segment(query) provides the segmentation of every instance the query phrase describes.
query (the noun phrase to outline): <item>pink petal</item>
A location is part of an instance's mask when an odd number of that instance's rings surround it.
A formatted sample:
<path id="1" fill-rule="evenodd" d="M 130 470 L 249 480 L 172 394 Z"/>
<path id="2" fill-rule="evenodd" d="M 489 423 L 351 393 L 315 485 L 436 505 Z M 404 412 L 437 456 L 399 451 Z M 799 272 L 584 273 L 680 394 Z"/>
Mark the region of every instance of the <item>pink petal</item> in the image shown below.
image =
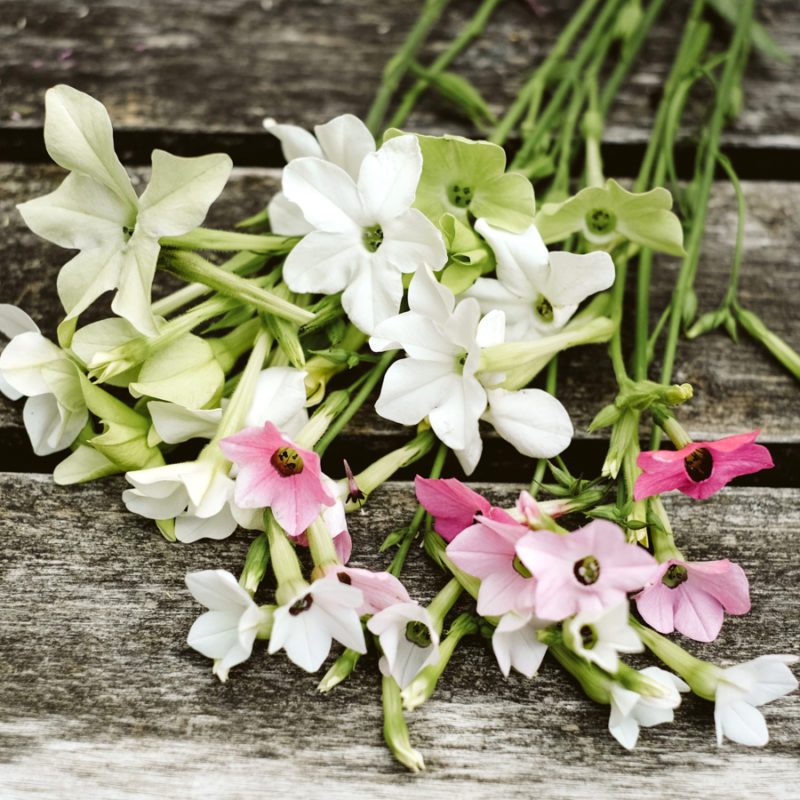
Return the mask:
<path id="1" fill-rule="evenodd" d="M 579 606 L 577 595 L 573 591 L 569 583 L 555 575 L 545 575 L 536 580 L 536 590 L 535 595 L 536 615 L 543 619 L 551 620 L 555 622 L 560 621 L 578 612 Z"/>
<path id="2" fill-rule="evenodd" d="M 334 570 L 338 576 L 345 575 L 351 585 L 361 590 L 363 595 L 363 603 L 358 610 L 359 616 L 376 614 L 392 605 L 411 602 L 411 598 L 402 583 L 395 577 L 387 572 L 374 572 L 366 569 L 346 567 L 338 567 Z"/>
<path id="3" fill-rule="evenodd" d="M 447 555 L 459 569 L 483 580 L 492 574 L 504 570 L 512 563 L 516 553 L 514 545 L 496 534 L 486 525 L 479 523 L 466 528 L 447 547 Z"/>
<path id="4" fill-rule="evenodd" d="M 504 570 L 493 573 L 482 580 L 478 596 L 477 609 L 482 616 L 499 616 L 517 608 L 520 601 L 520 596 L 528 587 L 529 583 L 534 583 L 532 578 L 525 578 L 517 572 L 512 565 L 508 564 Z"/>
<path id="5" fill-rule="evenodd" d="M 417 475 L 415 479 L 415 488 L 418 501 L 434 518 L 434 528 L 446 541 L 450 542 L 465 529 L 472 525 L 477 514 L 489 514 L 492 507 L 488 501 L 456 479 L 429 479 Z"/>
<path id="6" fill-rule="evenodd" d="M 352 552 L 352 540 L 349 533 L 346 529 L 333 536 L 333 541 L 337 556 L 337 557 L 342 564 L 346 564 L 349 560 Z"/>
<path id="7" fill-rule="evenodd" d="M 691 482 L 685 470 L 684 457 L 673 451 L 652 451 L 640 453 L 637 464 L 644 472 L 637 477 L 634 488 L 634 500 L 639 500 L 674 489 L 683 489 L 684 485 Z"/>
<path id="8" fill-rule="evenodd" d="M 718 635 L 723 622 L 723 610 L 720 603 L 704 591 L 690 588 L 687 582 L 672 590 L 679 594 L 675 609 L 675 615 L 674 620 L 675 628 L 686 636 L 697 641 L 708 642 L 713 641 Z"/>
<path id="9" fill-rule="evenodd" d="M 674 629 L 674 615 L 675 607 L 678 597 L 673 590 L 661 583 L 661 576 L 659 576 L 658 582 L 647 588 L 635 596 L 637 610 L 644 620 L 653 628 L 661 633 L 672 633 Z"/>
<path id="10" fill-rule="evenodd" d="M 696 585 L 717 600 L 729 614 L 740 615 L 749 612 L 751 605 L 749 591 L 749 582 L 743 569 L 738 564 L 725 560 L 706 562 L 691 562 L 686 565 L 688 576 L 687 585 Z"/>

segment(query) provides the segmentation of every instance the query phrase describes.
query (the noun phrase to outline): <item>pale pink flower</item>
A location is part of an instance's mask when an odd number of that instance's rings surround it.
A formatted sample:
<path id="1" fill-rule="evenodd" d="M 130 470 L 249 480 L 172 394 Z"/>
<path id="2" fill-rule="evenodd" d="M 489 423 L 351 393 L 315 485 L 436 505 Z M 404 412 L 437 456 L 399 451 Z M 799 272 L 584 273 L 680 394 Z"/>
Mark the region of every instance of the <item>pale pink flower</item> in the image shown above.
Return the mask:
<path id="1" fill-rule="evenodd" d="M 662 633 L 671 633 L 676 629 L 686 636 L 697 641 L 710 642 L 718 636 L 723 622 L 723 611 L 736 615 L 746 614 L 750 609 L 749 585 L 746 575 L 740 566 L 725 559 L 711 562 L 687 562 L 676 559 L 670 559 L 660 565 L 643 590 L 635 596 L 638 611 L 645 621 L 656 630 Z"/>
<path id="2" fill-rule="evenodd" d="M 731 436 L 712 442 L 704 441 L 691 443 L 677 451 L 660 450 L 641 452 L 636 463 L 643 472 L 636 480 L 634 491 L 635 500 L 639 500 L 674 489 L 696 499 L 705 499 L 718 491 L 736 477 L 753 473 L 775 466 L 766 447 L 753 443 L 761 431 L 755 431 Z"/>
<path id="3" fill-rule="evenodd" d="M 395 604 L 413 602 L 402 583 L 390 573 L 385 571 L 375 572 L 367 569 L 350 567 L 339 565 L 330 567 L 327 571 L 326 575 L 334 575 L 342 583 L 353 586 L 361 591 L 363 596 L 363 601 L 358 610 L 359 616 L 373 615 Z"/>
<path id="4" fill-rule="evenodd" d="M 347 525 L 345 508 L 341 499 L 335 499 L 334 504 L 324 509 L 322 513 L 322 520 L 331 535 L 338 560 L 344 565 L 349 561 L 352 550 L 352 541 Z M 336 498 L 338 494 L 336 483 L 326 475 L 322 473 L 322 483 L 327 492 Z M 290 538 L 296 543 L 307 548 L 308 544 L 307 533 L 303 532 Z"/>
<path id="5" fill-rule="evenodd" d="M 502 509 L 493 507 L 485 498 L 454 478 L 442 479 L 430 479 L 417 475 L 415 479 L 415 488 L 418 501 L 434 517 L 434 529 L 445 541 L 450 542 L 465 529 L 475 524 L 477 515 L 502 522 L 513 523 L 513 519 Z"/>
<path id="6" fill-rule="evenodd" d="M 319 456 L 315 453 L 301 448 L 285 437 L 269 420 L 262 428 L 247 428 L 220 441 L 220 446 L 225 456 L 239 467 L 235 489 L 235 502 L 243 508 L 271 508 L 277 522 L 291 537 L 303 533 L 325 507 L 333 506 L 336 501 L 323 485 Z"/>
<path id="7" fill-rule="evenodd" d="M 475 523 L 458 535 L 447 547 L 447 555 L 459 569 L 481 580 L 477 603 L 477 612 L 483 616 L 496 616 L 512 611 L 523 613 L 532 611 L 534 604 L 535 582 L 517 556 L 516 544 L 529 533 L 529 529 L 517 523 L 505 523 L 478 516 Z"/>
<path id="8" fill-rule="evenodd" d="M 528 532 L 517 544 L 516 551 L 521 561 L 535 578 L 535 605 L 537 616 L 558 621 L 581 611 L 597 612 L 623 602 L 628 592 L 638 590 L 648 581 L 657 563 L 649 553 L 637 545 L 628 543 L 621 529 L 613 523 L 603 520 L 595 520 L 584 527 L 567 534 L 559 534 L 544 530 Z"/>

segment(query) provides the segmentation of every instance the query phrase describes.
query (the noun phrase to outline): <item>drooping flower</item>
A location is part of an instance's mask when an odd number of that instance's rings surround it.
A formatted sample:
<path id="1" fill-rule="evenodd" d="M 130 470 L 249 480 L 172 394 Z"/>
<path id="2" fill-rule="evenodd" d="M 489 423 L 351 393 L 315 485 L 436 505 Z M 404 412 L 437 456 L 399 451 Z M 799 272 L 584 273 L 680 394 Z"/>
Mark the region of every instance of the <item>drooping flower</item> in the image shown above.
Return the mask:
<path id="1" fill-rule="evenodd" d="M 427 610 L 416 602 L 405 602 L 391 605 L 373 616 L 367 623 L 368 630 L 379 637 L 383 655 L 379 663 L 383 675 L 391 675 L 402 689 L 409 685 L 416 675 L 425 667 L 436 662 L 439 657 L 439 635 Z"/>
<path id="2" fill-rule="evenodd" d="M 610 692 L 610 701 L 611 709 L 608 726 L 609 731 L 622 746 L 629 750 L 634 748 L 638 739 L 640 726 L 649 727 L 674 721 L 674 709 L 680 705 L 681 699 L 680 693 L 689 691 L 690 687 L 677 676 L 655 666 L 640 669 L 640 674 L 659 685 L 663 694 L 642 694 L 625 688 L 617 683 L 612 684 Z"/>
<path id="3" fill-rule="evenodd" d="M 563 622 L 564 639 L 572 651 L 612 674 L 616 672 L 619 664 L 618 653 L 634 653 L 643 651 L 644 647 L 639 636 L 629 623 L 629 606 L 627 600 L 598 612 L 590 612 L 582 611 Z"/>
<path id="4" fill-rule="evenodd" d="M 376 572 L 366 569 L 340 565 L 329 569 L 327 574 L 335 576 L 342 583 L 353 586 L 361 591 L 363 596 L 362 605 L 357 609 L 359 616 L 374 615 L 395 604 L 412 602 L 408 592 L 400 581 L 393 575 L 387 571 Z"/>
<path id="5" fill-rule="evenodd" d="M 13 305 L 0 304 L 0 332 L 11 339 L 0 355 L 0 391 L 12 401 L 27 396 L 23 412 L 23 421 L 35 453 L 42 456 L 51 454 L 69 447 L 75 440 L 88 421 L 89 415 L 81 387 L 78 367 L 63 350 L 44 337 L 36 324 L 25 312 Z"/>
<path id="6" fill-rule="evenodd" d="M 537 614 L 544 618 L 559 621 L 581 611 L 596 613 L 625 601 L 627 593 L 641 588 L 649 579 L 656 565 L 655 559 L 645 550 L 637 545 L 628 543 L 623 532 L 616 524 L 603 520 L 594 520 L 587 525 L 568 534 L 559 534 L 544 530 L 530 532 L 517 543 L 517 555 L 536 580 L 535 603 Z"/>
<path id="7" fill-rule="evenodd" d="M 187 587 L 195 599 L 210 610 L 196 620 L 189 631 L 187 642 L 193 649 L 214 660 L 213 671 L 222 682 L 226 681 L 231 668 L 249 659 L 258 631 L 268 629 L 273 617 L 269 610 L 259 607 L 229 572 L 222 570 L 206 570 L 188 574 L 185 578 Z"/>
<path id="8" fill-rule="evenodd" d="M 547 650 L 547 645 L 539 640 L 537 632 L 551 623 L 536 617 L 531 611 L 522 614 L 514 612 L 505 613 L 499 620 L 492 637 L 492 647 L 501 670 L 505 677 L 509 676 L 512 667 L 526 677 L 531 678 L 536 674 Z"/>
<path id="9" fill-rule="evenodd" d="M 408 357 L 392 364 L 385 376 L 375 409 L 381 416 L 404 425 L 417 424 L 427 416 L 436 435 L 455 452 L 465 472 L 470 473 L 478 463 L 482 449 L 478 420 L 483 417 L 523 454 L 538 457 L 551 457 L 561 452 L 569 443 L 573 428 L 566 411 L 558 400 L 542 390 L 530 389 L 514 392 L 484 386 L 481 379 L 489 381 L 495 376 L 477 374 L 481 348 L 503 341 L 503 314 L 494 311 L 481 319 L 477 301 L 469 298 L 456 304 L 452 292 L 437 282 L 429 269 L 417 271 L 409 287 L 409 311 L 386 320 L 379 325 L 370 341 L 372 349 L 378 351 L 403 348 Z"/>
<path id="10" fill-rule="evenodd" d="M 366 646 L 358 612 L 363 603 L 362 591 L 331 577 L 322 577 L 284 604 L 276 607 L 268 651 L 271 655 L 283 648 L 290 660 L 308 672 L 315 672 L 322 664 L 330 651 L 333 639 L 345 646 L 362 654 L 366 652 Z"/>
<path id="11" fill-rule="evenodd" d="M 247 428 L 220 441 L 220 447 L 225 456 L 240 468 L 236 478 L 235 501 L 242 508 L 270 508 L 279 524 L 291 537 L 303 533 L 324 508 L 335 504 L 335 499 L 323 485 L 319 456 L 313 452 L 300 447 L 284 436 L 270 421 L 261 428 Z"/>
<path id="12" fill-rule="evenodd" d="M 482 496 L 455 478 L 435 479 L 427 478 L 417 475 L 415 479 L 415 489 L 417 500 L 434 519 L 434 529 L 446 542 L 450 542 L 460 533 L 477 522 L 476 517 L 481 516 L 501 522 L 510 523 L 514 521 L 508 513 L 502 509 L 494 507 Z"/>
<path id="13" fill-rule="evenodd" d="M 97 100 L 64 84 L 47 90 L 44 134 L 47 151 L 56 163 L 71 172 L 56 191 L 18 206 L 27 226 L 38 235 L 62 247 L 81 251 L 61 268 L 56 286 L 68 319 L 76 317 L 105 291 L 117 290 L 111 308 L 145 334 L 154 335 L 157 329 L 150 307 L 150 292 L 160 248 L 159 237 L 183 235 L 201 223 L 229 177 L 233 162 L 225 153 L 192 158 L 176 157 L 158 149 L 152 152 L 152 180 L 139 198 L 114 150 L 112 126 L 106 109 Z"/>
<path id="14" fill-rule="evenodd" d="M 314 135 L 299 126 L 278 123 L 270 118 L 264 119 L 263 124 L 266 130 L 280 140 L 285 160 L 290 162 L 298 158 L 313 157 L 328 161 L 343 169 L 356 182 L 364 158 L 375 151 L 374 138 L 362 121 L 349 113 L 335 117 L 325 124 L 314 126 Z M 287 199 L 282 191 L 273 197 L 268 206 L 270 225 L 274 233 L 293 236 L 309 234 L 315 228 L 305 218 L 299 206 Z"/>
<path id="15" fill-rule="evenodd" d="M 488 242 L 496 257 L 497 279 L 478 278 L 473 286 L 465 292 L 465 297 L 473 297 L 479 301 L 483 314 L 497 308 L 504 312 L 506 321 L 506 338 L 509 342 L 536 339 L 559 330 L 569 321 L 581 302 L 591 295 L 608 288 L 613 284 L 615 276 L 614 264 L 609 254 L 601 251 L 580 255 L 564 252 L 548 252 L 535 226 L 531 226 L 521 233 L 512 233 L 493 227 L 481 218 L 474 227 Z"/>
<path id="16" fill-rule="evenodd" d="M 608 179 L 604 187 L 587 187 L 562 203 L 546 203 L 536 215 L 535 223 L 545 243 L 562 241 L 574 233 L 582 233 L 588 241 L 598 245 L 609 245 L 617 239 L 622 238 L 657 251 L 679 256 L 683 254 L 683 230 L 679 220 L 672 211 L 672 195 L 665 189 L 660 187 L 641 194 L 628 192 L 612 179 Z"/>
<path id="17" fill-rule="evenodd" d="M 529 533 L 529 529 L 515 522 L 499 522 L 479 516 L 475 524 L 462 531 L 448 546 L 446 552 L 451 561 L 461 570 L 481 580 L 477 601 L 477 612 L 483 616 L 498 616 L 513 610 L 523 614 L 534 609 L 535 581 L 517 557 L 516 544 Z"/>
<path id="18" fill-rule="evenodd" d="M 644 620 L 656 630 L 662 633 L 670 633 L 677 629 L 686 636 L 698 641 L 709 642 L 717 638 L 723 622 L 723 611 L 736 615 L 746 614 L 750 609 L 749 584 L 742 567 L 726 559 L 707 562 L 687 562 L 674 558 L 663 562 L 653 574 L 644 589 L 635 596 L 638 611 Z"/>
<path id="19" fill-rule="evenodd" d="M 795 690 L 799 684 L 788 665 L 796 663 L 799 657 L 791 655 L 767 655 L 722 670 L 716 689 L 714 717 L 718 744 L 722 744 L 724 738 L 749 746 L 765 746 L 770 738 L 766 722 L 758 707 L 777 699 Z"/>
<path id="20" fill-rule="evenodd" d="M 731 436 L 715 441 L 693 442 L 676 451 L 663 450 L 641 452 L 636 463 L 644 471 L 636 480 L 634 491 L 635 500 L 639 500 L 675 489 L 695 499 L 705 499 L 718 491 L 736 477 L 757 472 L 774 466 L 768 448 L 754 443 L 761 430 Z"/>
<path id="21" fill-rule="evenodd" d="M 330 294 L 343 291 L 342 304 L 350 320 L 364 332 L 372 333 L 378 323 L 398 312 L 403 294 L 403 273 L 412 273 L 424 267 L 440 269 L 448 258 L 440 232 L 419 210 L 411 208 L 422 168 L 422 158 L 416 138 L 404 136 L 386 143 L 379 150 L 363 157 L 356 180 L 337 164 L 314 157 L 297 158 L 287 165 L 283 174 L 283 190 L 286 197 L 297 205 L 314 229 L 297 244 L 287 257 L 284 266 L 284 278 L 292 291 Z"/>

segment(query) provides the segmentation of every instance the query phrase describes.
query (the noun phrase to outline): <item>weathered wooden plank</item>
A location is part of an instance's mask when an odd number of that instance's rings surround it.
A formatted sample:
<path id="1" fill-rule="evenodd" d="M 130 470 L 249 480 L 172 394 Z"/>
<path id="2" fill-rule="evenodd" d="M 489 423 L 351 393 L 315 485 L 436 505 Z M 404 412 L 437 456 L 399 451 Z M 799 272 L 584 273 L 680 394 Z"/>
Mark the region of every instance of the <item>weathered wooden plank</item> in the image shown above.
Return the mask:
<path id="1" fill-rule="evenodd" d="M 794 445 L 800 441 L 800 430 L 796 424 L 797 384 L 748 339 L 735 346 L 725 335 L 717 333 L 680 346 L 675 380 L 692 382 L 697 396 L 682 414 L 691 432 L 699 437 L 712 437 L 761 426 L 764 441 Z M 745 182 L 748 210 L 741 297 L 743 304 L 762 315 L 771 327 L 796 347 L 800 345 L 795 299 L 800 293 L 800 232 L 794 222 L 800 199 L 800 184 Z M 21 304 L 51 336 L 61 313 L 55 291 L 56 273 L 68 256 L 66 252 L 37 238 L 26 228 L 13 204 L 42 194 L 54 188 L 63 173 L 56 168 L 25 165 L 0 165 L 0 181 L 6 190 L 0 198 L 1 261 L 0 301 Z M 584 430 L 597 410 L 614 396 L 613 379 L 601 346 L 573 351 L 563 356 L 559 379 L 559 395 L 574 418 L 577 439 L 603 439 L 605 431 L 588 438 Z M 735 201 L 731 189 L 721 182 L 714 187 L 697 287 L 701 309 L 712 309 L 722 296 L 727 281 L 736 223 Z M 276 188 L 277 170 L 237 170 L 212 214 L 208 224 L 227 226 L 261 208 Z M 369 404 L 353 421 L 340 445 L 356 468 L 408 436 L 407 430 L 377 419 Z M 16 469 L 20 453 L 28 452 L 19 406 L 0 397 L 0 430 L 7 443 L 5 465 Z M 674 258 L 659 258 L 654 269 L 652 305 L 654 317 L 666 305 L 678 262 Z M 495 478 L 494 465 L 506 464 L 507 474 L 515 453 L 490 436 L 482 475 Z M 29 459 L 20 468 L 38 470 L 40 462 Z M 146 173 L 136 169 L 134 176 L 141 181 Z M 168 283 L 158 278 L 157 291 Z"/>
<path id="2" fill-rule="evenodd" d="M 796 797 L 800 705 L 795 695 L 765 707 L 772 739 L 764 751 L 714 743 L 710 704 L 687 697 L 672 724 L 644 731 L 636 751 L 625 753 L 606 733 L 607 710 L 589 703 L 548 657 L 537 679 L 501 678 L 486 641 L 465 640 L 432 700 L 410 717 L 411 734 L 427 760 L 429 772 L 412 778 L 394 763 L 382 746 L 378 684 L 374 656 L 365 657 L 353 679 L 326 697 L 315 693 L 316 678 L 294 668 L 283 656 L 267 657 L 263 646 L 221 687 L 211 675 L 208 662 L 184 645 L 186 631 L 201 610 L 183 588 L 184 572 L 204 568 L 239 568 L 249 536 L 185 546 L 164 543 L 149 523 L 126 513 L 119 500 L 122 480 L 69 489 L 57 488 L 42 476 L 0 473 L 0 764 L 0 793 L 5 797 L 163 798 L 168 796 L 238 798 L 264 796 L 320 798 L 421 796 L 427 798 L 466 797 L 630 798 L 690 795 L 703 798 Z M 741 563 L 751 578 L 753 609 L 748 616 L 727 620 L 720 638 L 711 645 L 689 644 L 696 654 L 728 665 L 769 652 L 794 652 L 800 639 L 800 602 L 793 588 L 800 578 L 794 543 L 800 524 L 800 494 L 797 490 L 731 489 L 703 504 L 672 496 L 667 503 L 680 541 L 691 559 L 728 557 Z M 412 515 L 413 495 L 409 484 L 389 484 L 374 495 L 364 514 L 353 514 L 354 564 L 376 568 L 388 561 L 375 553 L 382 536 Z M 404 577 L 413 595 L 426 602 L 444 580 L 414 547 Z M 477 486 L 497 503 L 511 503 L 516 487 Z"/>
<path id="3" fill-rule="evenodd" d="M 0 130 L 23 132 L 41 125 L 43 92 L 49 85 L 66 81 L 103 99 L 120 129 L 148 130 L 170 135 L 180 132 L 212 132 L 259 133 L 264 115 L 309 126 L 348 110 L 363 116 L 374 93 L 387 57 L 399 46 L 419 13 L 420 3 L 391 0 L 382 3 L 270 0 L 223 0 L 211 4 L 193 0 L 112 0 L 66 4 L 52 0 L 4 0 L 0 32 Z M 577 0 L 547 3 L 547 13 L 536 17 L 527 3 L 507 2 L 495 15 L 481 40 L 453 65 L 474 83 L 498 113 L 508 106 L 532 67 L 540 62 L 578 5 Z M 726 138 L 747 147 L 796 148 L 800 142 L 800 106 L 791 65 L 768 64 L 756 57 L 746 79 L 747 106 Z M 606 133 L 608 143 L 646 142 L 653 109 L 674 54 L 675 40 L 685 16 L 685 4 L 668 4 L 622 92 Z M 791 55 L 800 53 L 800 19 L 794 3 L 784 0 L 759 2 L 759 13 L 771 33 Z M 469 127 L 438 98 L 425 98 L 409 123 L 421 130 L 463 132 Z M 424 61 L 439 53 L 477 8 L 477 1 L 453 3 L 433 33 Z"/>

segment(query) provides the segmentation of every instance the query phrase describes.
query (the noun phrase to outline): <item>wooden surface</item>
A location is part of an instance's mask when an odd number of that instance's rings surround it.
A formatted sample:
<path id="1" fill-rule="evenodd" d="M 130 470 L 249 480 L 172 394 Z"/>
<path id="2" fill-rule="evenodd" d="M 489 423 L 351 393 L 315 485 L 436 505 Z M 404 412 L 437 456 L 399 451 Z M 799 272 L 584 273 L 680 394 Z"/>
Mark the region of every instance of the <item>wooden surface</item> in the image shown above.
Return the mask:
<path id="1" fill-rule="evenodd" d="M 429 771 L 413 778 L 395 764 L 382 744 L 378 677 L 373 656 L 367 657 L 352 680 L 326 697 L 315 693 L 316 680 L 261 646 L 223 687 L 210 675 L 209 662 L 185 645 L 186 632 L 201 610 L 182 585 L 185 572 L 205 568 L 240 568 L 250 534 L 187 546 L 167 544 L 148 522 L 127 513 L 120 502 L 121 478 L 82 487 L 56 488 L 44 473 L 59 459 L 35 459 L 21 427 L 21 406 L 0 399 L 0 481 L 0 798 L 312 798 L 644 798 L 795 798 L 800 777 L 800 703 L 792 696 L 764 708 L 773 740 L 765 750 L 715 745 L 711 705 L 686 697 L 674 724 L 644 731 L 636 751 L 626 754 L 607 733 L 607 709 L 593 705 L 548 657 L 537 680 L 502 679 L 486 640 L 465 640 L 433 699 L 409 718 L 414 741 L 425 756 Z M 41 136 L 44 89 L 64 81 L 97 95 L 111 111 L 119 150 L 128 164 L 147 164 L 153 146 L 188 154 L 228 149 L 239 166 L 209 222 L 222 227 L 262 208 L 276 184 L 279 149 L 260 127 L 264 115 L 309 126 L 346 111 L 364 115 L 382 68 L 415 19 L 419 2 L 348 0 L 85 0 L 0 0 L 0 302 L 20 303 L 51 334 L 59 318 L 53 279 L 68 254 L 28 233 L 13 205 L 54 188 L 62 174 L 46 162 Z M 689 644 L 693 652 L 727 665 L 769 652 L 797 652 L 800 630 L 796 544 L 800 530 L 800 434 L 797 385 L 747 340 L 735 347 L 719 333 L 680 346 L 675 379 L 694 383 L 696 395 L 680 414 L 694 436 L 718 436 L 760 425 L 778 466 L 699 505 L 679 496 L 666 498 L 680 544 L 693 559 L 728 557 L 741 563 L 752 580 L 753 611 L 728 621 L 712 645 Z M 747 75 L 745 109 L 725 135 L 727 149 L 744 178 L 749 211 L 741 299 L 794 346 L 799 347 L 800 239 L 797 222 L 800 169 L 800 97 L 796 90 L 796 65 L 768 64 L 756 57 Z M 481 39 L 454 67 L 475 82 L 496 112 L 502 110 L 576 8 L 577 0 L 541 1 L 551 12 L 539 19 L 521 0 L 507 0 Z M 670 3 L 622 91 L 604 136 L 609 173 L 628 177 L 636 167 L 685 11 L 685 3 Z M 606 440 L 583 432 L 590 418 L 613 392 L 603 347 L 577 349 L 560 359 L 559 395 L 576 421 L 576 441 L 566 455 L 573 469 L 591 474 L 602 459 Z M 724 291 L 736 223 L 732 191 L 715 184 L 697 286 L 701 311 L 714 307 Z M 411 485 L 397 482 L 376 493 L 365 513 L 353 515 L 354 565 L 385 567 L 375 543 L 412 516 Z M 367 406 L 326 456 L 334 475 L 344 454 L 358 468 L 407 437 L 407 431 L 380 422 Z M 477 477 L 495 481 L 484 488 L 495 501 L 510 503 L 518 488 L 501 482 L 528 479 L 533 466 L 491 436 Z M 790 55 L 800 55 L 800 17 L 794 0 L 761 0 L 758 16 Z M 408 126 L 430 132 L 470 132 L 444 102 L 426 96 Z M 415 548 L 404 575 L 414 596 L 425 602 L 445 580 Z M 427 64 L 477 6 L 476 0 L 452 2 L 422 59 Z M 665 257 L 654 266 L 653 308 L 664 307 L 678 263 Z"/>

